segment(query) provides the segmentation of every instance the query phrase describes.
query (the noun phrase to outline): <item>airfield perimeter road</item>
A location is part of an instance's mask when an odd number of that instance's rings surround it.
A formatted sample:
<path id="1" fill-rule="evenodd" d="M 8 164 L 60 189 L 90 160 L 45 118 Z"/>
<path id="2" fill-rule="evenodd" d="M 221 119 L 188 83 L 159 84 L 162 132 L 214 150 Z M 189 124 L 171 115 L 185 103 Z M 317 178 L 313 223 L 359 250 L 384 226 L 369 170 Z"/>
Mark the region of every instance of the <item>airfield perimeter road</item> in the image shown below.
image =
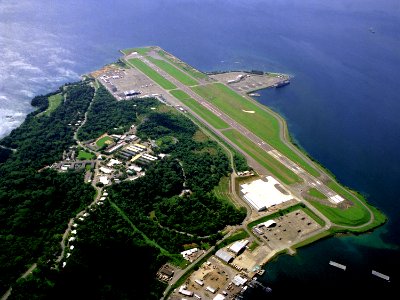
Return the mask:
<path id="1" fill-rule="evenodd" d="M 183 84 L 163 70 L 141 55 L 136 55 L 140 60 L 159 73 L 163 77 L 171 82 L 207 109 L 216 115 L 225 122 L 249 139 L 254 145 L 259 147 L 271 155 L 289 169 L 298 175 L 304 182 L 289 186 L 285 185 L 294 195 L 303 200 L 311 210 L 323 219 L 327 224 L 331 224 L 335 226 L 342 227 L 342 226 L 331 223 L 330 220 L 312 205 L 302 198 L 301 193 L 313 187 L 317 189 L 328 197 L 331 197 L 338 194 L 326 186 L 322 180 L 317 179 L 297 165 L 260 138 L 243 126 L 241 125 L 194 92 L 191 88 Z M 270 172 L 262 166 L 230 140 L 223 135 L 222 131 L 227 129 L 218 130 L 212 126 L 205 120 L 199 116 L 183 103 L 177 99 L 183 107 L 208 127 L 217 135 L 236 149 L 245 155 L 246 158 L 255 171 L 262 175 L 270 174 Z M 374 214 L 361 200 L 360 203 L 370 212 L 370 221 L 360 226 L 346 226 L 346 228 L 359 228 L 368 225 L 374 221 Z M 166 60 L 156 53 L 151 51 L 149 55 L 157 59 Z M 320 168 L 317 169 L 322 173 L 324 178 L 332 178 Z M 199 86 L 205 86 L 210 83 L 199 82 Z M 126 59 L 124 59 L 129 66 L 136 68 Z M 301 153 L 298 153 L 309 162 L 311 161 Z M 182 70 L 181 71 L 190 77 L 191 76 Z M 281 131 L 283 131 L 283 124 L 281 124 Z M 287 144 L 287 140 L 283 139 Z"/>

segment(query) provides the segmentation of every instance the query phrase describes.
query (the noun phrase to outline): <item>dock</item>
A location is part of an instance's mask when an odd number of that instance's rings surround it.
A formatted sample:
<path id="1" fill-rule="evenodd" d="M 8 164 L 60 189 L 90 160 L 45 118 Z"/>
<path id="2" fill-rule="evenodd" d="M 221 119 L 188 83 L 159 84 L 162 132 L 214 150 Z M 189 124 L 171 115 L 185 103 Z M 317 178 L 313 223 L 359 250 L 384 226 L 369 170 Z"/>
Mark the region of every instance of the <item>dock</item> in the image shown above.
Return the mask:
<path id="1" fill-rule="evenodd" d="M 333 261 L 330 261 L 329 264 L 338 268 L 343 269 L 341 270 L 346 270 L 346 266 Z"/>
<path id="2" fill-rule="evenodd" d="M 388 281 L 390 281 L 390 277 L 374 270 L 372 270 L 372 275 L 374 275 L 380 278 L 384 279 Z"/>

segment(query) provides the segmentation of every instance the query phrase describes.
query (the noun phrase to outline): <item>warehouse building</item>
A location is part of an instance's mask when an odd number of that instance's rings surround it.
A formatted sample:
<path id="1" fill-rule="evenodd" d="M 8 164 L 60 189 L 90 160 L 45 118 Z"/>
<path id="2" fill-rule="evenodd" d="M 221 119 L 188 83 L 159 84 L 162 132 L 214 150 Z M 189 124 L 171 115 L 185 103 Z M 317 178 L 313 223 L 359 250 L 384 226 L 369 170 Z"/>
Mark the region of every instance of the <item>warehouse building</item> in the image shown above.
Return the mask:
<path id="1" fill-rule="evenodd" d="M 215 255 L 220 259 L 226 263 L 230 263 L 234 258 L 233 256 L 223 249 L 221 249 L 217 251 Z"/>
<path id="2" fill-rule="evenodd" d="M 252 183 L 241 184 L 241 196 L 253 207 L 258 211 L 262 211 L 267 209 L 272 206 L 277 205 L 282 203 L 293 199 L 293 196 L 287 191 L 283 187 L 276 179 L 268 175 L 267 177 L 250 182 Z"/>

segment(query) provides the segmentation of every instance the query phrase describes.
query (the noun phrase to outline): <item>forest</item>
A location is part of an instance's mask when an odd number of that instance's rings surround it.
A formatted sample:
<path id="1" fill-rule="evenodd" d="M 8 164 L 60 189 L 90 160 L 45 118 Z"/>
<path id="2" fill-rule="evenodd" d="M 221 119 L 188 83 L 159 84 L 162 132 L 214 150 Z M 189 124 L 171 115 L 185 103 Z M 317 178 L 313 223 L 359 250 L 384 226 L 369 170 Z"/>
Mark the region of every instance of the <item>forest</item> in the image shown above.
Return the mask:
<path id="1" fill-rule="evenodd" d="M 102 85 L 96 92 L 93 103 L 89 110 L 87 121 L 78 131 L 78 138 L 83 141 L 93 139 L 98 137 L 102 134 L 106 132 L 110 134 L 122 134 L 128 130 L 131 125 L 135 123 L 138 115 L 143 113 L 149 109 L 149 107 L 156 107 L 160 103 L 154 99 L 147 99 L 143 101 L 127 100 L 129 101 L 117 101 Z"/>
<path id="2" fill-rule="evenodd" d="M 2 161 L 0 165 L 0 237 L 2 245 L 0 256 L 0 293 L 13 283 L 13 291 L 10 299 L 65 299 L 75 297 L 98 299 L 159 299 L 165 286 L 154 277 L 157 269 L 167 261 L 180 266 L 183 259 L 179 254 L 188 244 L 211 245 L 222 237 L 220 231 L 227 225 L 241 223 L 246 214 L 245 210 L 235 208 L 230 202 L 216 197 L 212 191 L 223 176 L 227 176 L 231 171 L 228 158 L 217 143 L 208 139 L 198 140 L 194 138 L 199 128 L 183 114 L 152 99 L 142 99 L 118 102 L 102 87 L 96 91 L 84 82 L 63 88 L 66 101 L 48 116 L 36 114 L 46 108 L 45 96 L 36 98 L 35 104 L 40 108 L 28 116 L 25 122 L 0 143 L 17 151 L 5 150 L 1 152 Z M 53 268 L 55 258 L 60 252 L 60 241 L 69 219 L 91 201 L 96 193 L 92 187 L 83 183 L 83 173 L 77 172 L 57 173 L 44 167 L 60 159 L 62 152 L 74 143 L 72 130 L 68 124 L 81 120 L 93 97 L 93 101 L 87 116 L 87 122 L 78 133 L 82 139 L 91 139 L 116 128 L 127 128 L 134 122 L 137 126 L 137 135 L 143 140 L 157 141 L 160 147 L 154 149 L 156 155 L 161 152 L 169 155 L 146 167 L 146 176 L 130 181 L 124 181 L 107 188 L 109 195 L 106 204 L 97 208 L 84 223 L 80 224 L 74 250 L 65 267 Z M 32 263 L 39 263 L 33 275 L 14 282 Z"/>
<path id="3" fill-rule="evenodd" d="M 45 100 L 51 94 L 40 97 L 40 102 L 34 102 L 42 108 L 31 113 L 20 127 L 12 131 L 10 135 L 1 140 L 0 144 L 16 150 L 9 153 L 0 161 L 0 293 L 4 292 L 29 266 L 44 257 L 52 257 L 60 252 L 59 245 L 65 226 L 71 216 L 93 200 L 94 190 L 90 185 L 83 184 L 83 173 L 70 173 L 60 174 L 50 170 L 37 171 L 42 167 L 61 159 L 63 150 L 73 143 L 73 133 L 67 124 L 73 119 L 85 112 L 91 100 L 93 89 L 85 83 L 77 83 L 66 88 L 66 101 L 50 116 L 35 117 L 38 113 L 46 108 Z"/>

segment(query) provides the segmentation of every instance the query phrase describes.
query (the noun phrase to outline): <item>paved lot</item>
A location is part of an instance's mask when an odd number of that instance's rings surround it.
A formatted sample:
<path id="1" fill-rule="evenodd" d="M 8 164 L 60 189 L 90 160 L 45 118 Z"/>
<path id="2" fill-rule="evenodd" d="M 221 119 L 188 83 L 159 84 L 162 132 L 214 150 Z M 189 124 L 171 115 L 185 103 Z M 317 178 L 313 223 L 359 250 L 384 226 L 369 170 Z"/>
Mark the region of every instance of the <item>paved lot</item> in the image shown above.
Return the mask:
<path id="1" fill-rule="evenodd" d="M 278 77 L 266 75 L 261 75 L 251 74 L 243 72 L 227 72 L 229 73 L 224 73 L 212 75 L 210 77 L 218 81 L 229 85 L 233 89 L 238 92 L 242 93 L 248 93 L 252 91 L 263 89 L 274 86 L 276 83 L 281 81 L 286 78 L 282 74 Z M 243 77 L 237 82 L 229 82 L 238 78 L 239 75 Z"/>
<path id="2" fill-rule="evenodd" d="M 302 210 L 297 210 L 292 212 L 274 219 L 273 220 L 277 223 L 275 227 L 270 228 L 262 227 L 257 227 L 263 232 L 260 236 L 263 241 L 272 249 L 278 249 L 284 247 L 289 247 L 300 239 L 307 235 L 320 229 L 322 227 L 316 222 Z"/>

